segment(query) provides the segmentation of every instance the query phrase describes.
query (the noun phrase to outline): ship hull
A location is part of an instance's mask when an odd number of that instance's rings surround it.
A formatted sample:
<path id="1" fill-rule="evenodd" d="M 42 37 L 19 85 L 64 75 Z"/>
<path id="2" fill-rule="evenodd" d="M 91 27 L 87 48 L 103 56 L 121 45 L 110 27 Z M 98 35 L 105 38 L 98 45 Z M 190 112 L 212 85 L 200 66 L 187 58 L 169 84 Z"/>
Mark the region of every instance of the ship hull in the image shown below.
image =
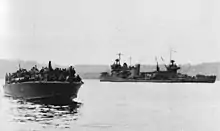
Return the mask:
<path id="1" fill-rule="evenodd" d="M 79 90 L 82 84 L 83 83 L 78 82 L 74 83 L 62 82 L 22 82 L 24 83 L 6 84 L 3 87 L 5 97 L 6 96 L 32 101 L 46 102 L 46 104 L 66 104 L 71 102 L 73 100 L 72 99 L 76 98 Z"/>
<path id="2" fill-rule="evenodd" d="M 125 79 L 117 77 L 102 77 L 100 80 L 100 82 L 145 82 L 160 83 L 215 83 L 216 78 L 199 79 L 172 79 L 168 80 L 154 79 Z"/>

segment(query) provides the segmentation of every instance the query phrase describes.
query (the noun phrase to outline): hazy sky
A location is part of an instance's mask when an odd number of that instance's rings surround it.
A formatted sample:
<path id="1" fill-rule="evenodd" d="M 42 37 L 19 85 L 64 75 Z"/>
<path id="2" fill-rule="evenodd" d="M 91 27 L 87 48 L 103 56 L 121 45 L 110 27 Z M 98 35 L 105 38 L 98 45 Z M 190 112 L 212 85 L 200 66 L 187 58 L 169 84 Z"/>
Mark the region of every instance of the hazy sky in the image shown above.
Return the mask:
<path id="1" fill-rule="evenodd" d="M 50 60 L 59 64 L 111 64 L 116 57 L 117 52 L 123 52 L 123 61 L 128 61 L 130 56 L 132 56 L 133 63 L 139 62 L 143 64 L 151 64 L 155 62 L 155 56 L 163 56 L 167 62 L 169 59 L 169 49 L 172 48 L 178 52 L 172 55 L 178 63 L 196 63 L 214 61 L 220 61 L 219 53 L 220 49 L 220 0 L 0 0 L 0 58 L 4 58 L 30 60 L 36 60 L 44 63 Z"/>

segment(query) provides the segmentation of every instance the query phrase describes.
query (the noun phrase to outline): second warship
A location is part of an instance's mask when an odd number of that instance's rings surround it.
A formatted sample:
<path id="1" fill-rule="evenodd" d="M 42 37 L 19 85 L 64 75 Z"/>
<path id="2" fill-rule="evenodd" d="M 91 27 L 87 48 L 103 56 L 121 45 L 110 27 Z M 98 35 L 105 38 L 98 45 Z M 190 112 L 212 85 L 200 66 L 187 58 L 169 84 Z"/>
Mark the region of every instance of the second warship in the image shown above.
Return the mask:
<path id="1" fill-rule="evenodd" d="M 102 72 L 100 76 L 100 81 L 103 82 L 146 82 L 165 83 L 214 83 L 216 79 L 216 77 L 215 75 L 211 75 L 207 76 L 208 75 L 203 75 L 199 74 L 195 76 L 190 76 L 186 74 L 179 73 L 178 70 L 182 69 L 178 66 L 176 64 L 174 60 L 170 59 L 170 63 L 167 65 L 165 65 L 166 70 L 160 70 L 160 68 L 157 61 L 156 69 L 155 71 L 149 72 L 140 72 L 140 64 L 136 64 L 135 66 L 128 66 L 125 62 L 122 66 L 120 62 L 121 58 L 121 54 L 119 52 L 119 58 L 115 60 L 114 64 L 111 65 L 111 72 Z"/>

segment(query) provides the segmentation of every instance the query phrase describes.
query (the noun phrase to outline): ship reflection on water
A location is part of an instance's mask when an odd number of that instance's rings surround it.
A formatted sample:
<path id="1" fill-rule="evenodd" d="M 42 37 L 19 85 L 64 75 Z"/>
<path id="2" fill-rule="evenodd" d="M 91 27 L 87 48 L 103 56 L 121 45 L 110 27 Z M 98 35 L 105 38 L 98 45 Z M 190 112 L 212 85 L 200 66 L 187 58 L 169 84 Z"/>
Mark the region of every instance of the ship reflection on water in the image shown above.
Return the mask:
<path id="1" fill-rule="evenodd" d="M 78 102 L 74 102 L 68 105 L 63 106 L 59 105 L 49 105 L 38 101 L 37 103 L 33 102 L 30 102 L 22 100 L 16 100 L 9 98 L 5 98 L 11 105 L 7 107 L 7 112 L 12 116 L 10 120 L 11 122 L 16 123 L 21 123 L 40 124 L 45 128 L 49 126 L 56 127 L 70 128 L 70 124 L 74 121 L 78 120 L 79 114 L 80 116 L 79 110 L 83 104 Z"/>

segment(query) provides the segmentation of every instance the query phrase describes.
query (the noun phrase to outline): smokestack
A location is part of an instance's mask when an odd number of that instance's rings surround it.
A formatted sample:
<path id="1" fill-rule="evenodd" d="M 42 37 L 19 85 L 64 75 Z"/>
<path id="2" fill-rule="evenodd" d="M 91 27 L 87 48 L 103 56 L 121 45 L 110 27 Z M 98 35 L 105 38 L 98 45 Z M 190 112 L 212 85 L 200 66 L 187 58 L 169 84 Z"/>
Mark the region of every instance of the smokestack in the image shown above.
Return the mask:
<path id="1" fill-rule="evenodd" d="M 140 64 L 137 64 L 135 65 L 136 69 L 136 75 L 139 75 L 140 73 Z"/>
<path id="2" fill-rule="evenodd" d="M 51 61 L 49 61 L 48 67 L 50 72 L 51 71 L 54 70 L 52 68 Z"/>

